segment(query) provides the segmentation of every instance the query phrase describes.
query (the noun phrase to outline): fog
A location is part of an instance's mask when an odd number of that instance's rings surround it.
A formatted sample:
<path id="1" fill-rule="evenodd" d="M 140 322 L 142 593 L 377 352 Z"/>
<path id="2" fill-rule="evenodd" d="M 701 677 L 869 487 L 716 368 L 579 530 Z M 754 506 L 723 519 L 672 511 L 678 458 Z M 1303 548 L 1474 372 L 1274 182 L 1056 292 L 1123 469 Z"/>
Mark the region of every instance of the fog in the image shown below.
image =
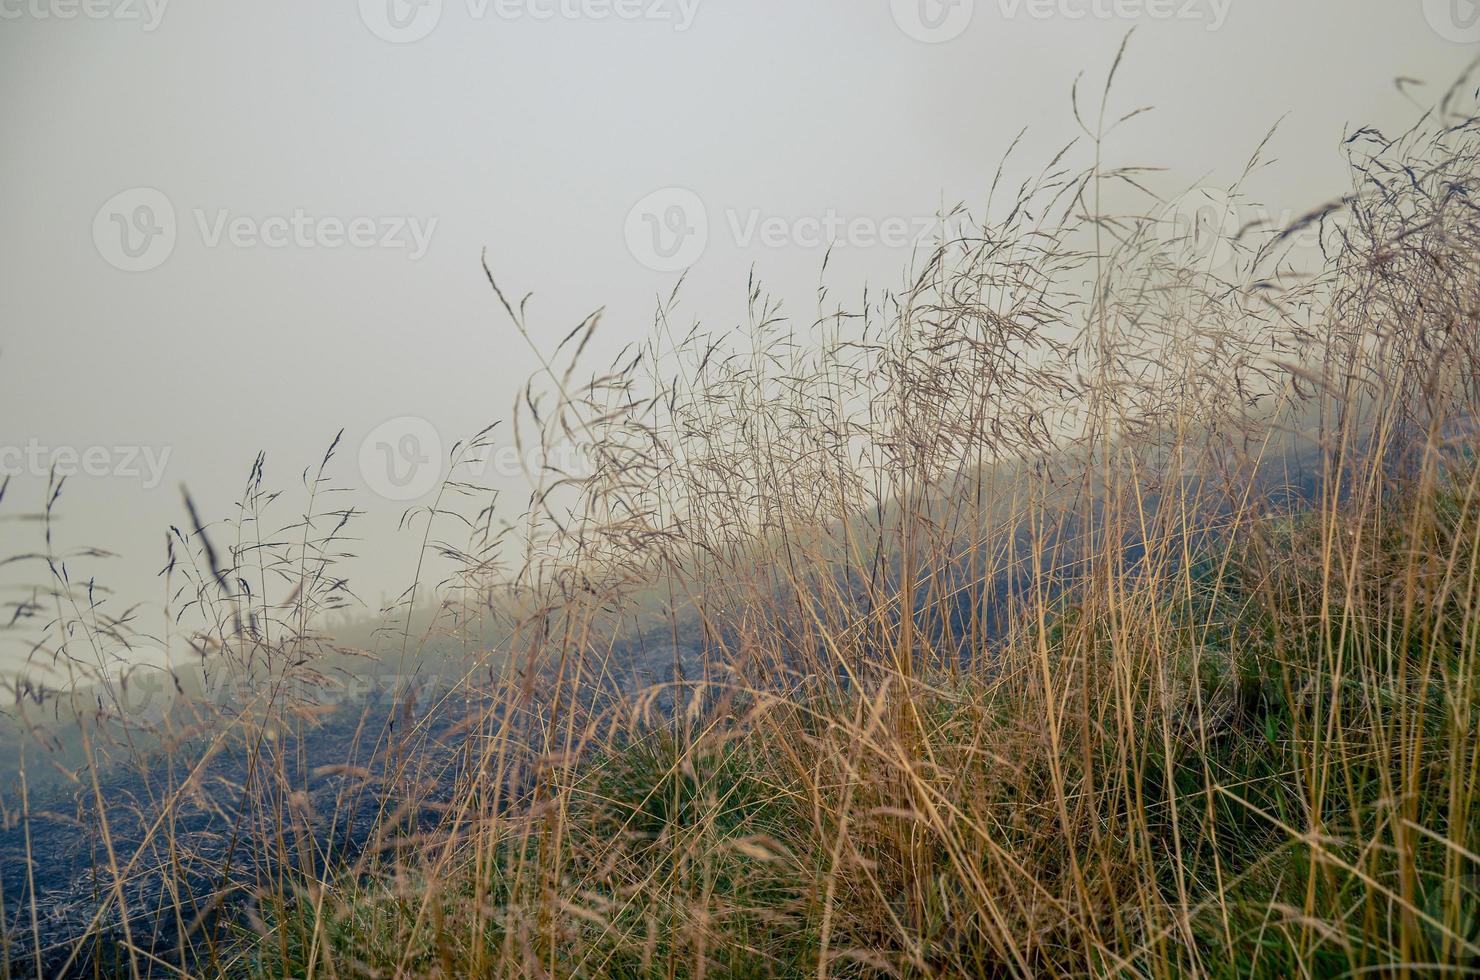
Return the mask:
<path id="1" fill-rule="evenodd" d="M 351 578 L 370 607 L 410 583 L 421 538 L 394 530 L 403 509 L 432 500 L 453 443 L 504 417 L 537 359 L 509 326 L 480 268 L 481 254 L 508 295 L 531 294 L 529 324 L 552 345 L 596 308 L 606 310 L 588 358 L 599 365 L 649 334 L 655 307 L 687 270 L 678 315 L 721 331 L 742 322 L 752 269 L 804 329 L 812 320 L 824 254 L 834 244 L 826 276 L 833 303 L 900 283 L 916 240 L 942 208 L 980 205 L 1004 152 L 1026 126 L 1007 172 L 1014 181 L 1036 171 L 1078 132 L 1069 97 L 1078 74 L 1096 91 L 1125 34 L 1134 30 L 1117 83 L 1117 107 L 1154 106 L 1111 139 L 1118 160 L 1168 168 L 1150 182 L 1169 199 L 1194 186 L 1227 187 L 1275 122 L 1270 158 L 1245 187 L 1274 220 L 1299 214 L 1344 190 L 1341 138 L 1358 125 L 1403 126 L 1480 51 L 1463 1 L 1321 0 L 894 0 L 447 0 L 226 4 L 133 0 L 0 0 L 4 214 L 0 227 L 0 463 L 12 479 L 0 509 L 1 558 L 42 548 L 40 526 L 14 517 L 42 509 L 51 465 L 72 475 L 58 504 L 60 545 L 97 547 L 120 557 L 75 559 L 71 577 L 111 583 L 122 602 L 157 601 L 167 526 L 184 523 L 183 485 L 208 521 L 228 517 L 259 449 L 271 483 L 292 489 L 344 428 L 332 474 L 365 512 Z M 511 517 L 522 507 L 520 461 L 509 451 L 486 473 Z M 36 570 L 8 574 L 7 603 Z"/>

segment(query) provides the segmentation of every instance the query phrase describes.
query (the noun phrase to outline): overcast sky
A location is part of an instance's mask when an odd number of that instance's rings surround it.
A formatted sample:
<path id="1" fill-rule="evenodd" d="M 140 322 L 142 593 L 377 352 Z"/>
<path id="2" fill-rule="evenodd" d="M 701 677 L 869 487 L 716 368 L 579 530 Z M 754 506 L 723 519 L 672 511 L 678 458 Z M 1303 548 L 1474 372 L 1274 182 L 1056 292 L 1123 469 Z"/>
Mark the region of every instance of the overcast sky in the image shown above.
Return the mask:
<path id="1" fill-rule="evenodd" d="M 944 203 L 978 203 L 1011 137 L 1029 126 L 1021 161 L 1038 165 L 1075 133 L 1068 92 L 1079 71 L 1098 82 L 1127 29 L 1137 29 L 1119 85 L 1119 105 L 1157 107 L 1116 136 L 1118 159 L 1169 167 L 1162 189 L 1231 182 L 1271 123 L 1286 118 L 1257 191 L 1271 212 L 1300 211 L 1343 190 L 1339 138 L 1357 124 L 1403 125 L 1416 111 L 1392 80 L 1413 75 L 1435 95 L 1480 51 L 1480 10 L 1469 0 L 807 0 L 264 0 L 232 4 L 177 0 L 0 0 L 3 219 L 0 223 L 0 465 L 20 472 L 2 506 L 8 514 L 41 506 L 45 481 L 35 460 L 63 450 L 80 470 L 63 502 L 65 541 L 122 551 L 124 559 L 85 569 L 131 585 L 163 563 L 163 529 L 182 518 L 179 487 L 186 483 L 210 517 L 226 517 L 257 450 L 267 449 L 269 481 L 291 487 L 342 426 L 348 431 L 336 474 L 372 513 L 360 590 L 372 603 L 409 580 L 416 541 L 381 535 L 426 479 L 396 466 L 407 436 L 429 452 L 502 417 L 534 362 L 502 320 L 478 266 L 483 248 L 508 292 L 533 292 L 532 325 L 557 339 L 594 308 L 608 309 L 598 358 L 647 333 L 656 298 L 691 266 L 682 309 L 717 329 L 740 322 L 751 266 L 806 322 L 829 228 L 845 230 L 829 278 L 836 292 L 897 284 L 910 254 L 898 235 Z M 0 522 L 0 556 L 40 545 L 35 526 Z"/>

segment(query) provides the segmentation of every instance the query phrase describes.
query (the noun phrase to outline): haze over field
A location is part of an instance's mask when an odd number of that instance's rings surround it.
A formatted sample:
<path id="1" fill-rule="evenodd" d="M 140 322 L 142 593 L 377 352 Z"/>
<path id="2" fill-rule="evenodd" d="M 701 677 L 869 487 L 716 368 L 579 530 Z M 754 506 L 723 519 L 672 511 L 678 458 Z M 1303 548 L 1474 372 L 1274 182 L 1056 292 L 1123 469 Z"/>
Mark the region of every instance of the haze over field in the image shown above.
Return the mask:
<path id="1" fill-rule="evenodd" d="M 339 977 L 1242 978 L 1467 975 L 1480 969 L 1480 5 L 1464 0 L 790 0 L 372 0 L 226 7 L 157 0 L 0 0 L 6 204 L 0 252 L 0 976 Z"/>
<path id="2" fill-rule="evenodd" d="M 1269 152 L 1282 162 L 1247 180 L 1248 200 L 1285 219 L 1344 190 L 1339 141 L 1350 124 L 1397 125 L 1441 89 L 1476 52 L 1443 3 L 1382 0 L 965 3 L 754 0 L 632 3 L 256 3 L 246 7 L 120 0 L 84 9 L 56 0 L 13 0 L 0 21 L 4 127 L 0 384 L 11 500 L 36 510 L 45 496 L 45 460 L 75 471 L 60 509 L 64 540 L 122 554 L 91 569 L 125 597 L 157 603 L 165 527 L 184 520 L 179 487 L 187 484 L 210 521 L 229 515 L 258 449 L 268 450 L 268 471 L 286 486 L 346 428 L 337 474 L 369 515 L 360 528 L 378 541 L 352 565 L 356 587 L 371 607 L 405 587 L 418 549 L 413 536 L 388 536 L 406 503 L 427 503 L 436 475 L 411 470 L 507 413 L 519 385 L 537 364 L 502 325 L 478 266 L 480 251 L 512 295 L 533 292 L 532 323 L 560 335 L 594 309 L 606 309 L 593 364 L 646 337 L 658 300 L 691 264 L 677 318 L 722 331 L 741 322 L 751 268 L 803 330 L 812 321 L 826 242 L 837 241 L 826 278 L 835 302 L 901 284 L 915 238 L 940 208 L 980 207 L 993 172 L 1019 130 L 1028 129 L 1008 171 L 1020 179 L 1078 133 L 1068 109 L 1070 82 L 1135 28 L 1136 48 L 1120 79 L 1126 102 L 1157 107 L 1116 138 L 1168 172 L 1147 181 L 1169 199 L 1195 185 L 1228 187 L 1274 121 L 1283 120 Z M 144 256 L 145 272 L 112 245 L 141 204 L 173 209 L 172 247 Z M 683 249 L 662 241 L 670 206 L 697 203 L 708 223 Z M 526 498 L 516 455 L 484 472 L 516 514 Z M 1395 88 L 1394 78 L 1417 75 L 1431 85 Z"/>

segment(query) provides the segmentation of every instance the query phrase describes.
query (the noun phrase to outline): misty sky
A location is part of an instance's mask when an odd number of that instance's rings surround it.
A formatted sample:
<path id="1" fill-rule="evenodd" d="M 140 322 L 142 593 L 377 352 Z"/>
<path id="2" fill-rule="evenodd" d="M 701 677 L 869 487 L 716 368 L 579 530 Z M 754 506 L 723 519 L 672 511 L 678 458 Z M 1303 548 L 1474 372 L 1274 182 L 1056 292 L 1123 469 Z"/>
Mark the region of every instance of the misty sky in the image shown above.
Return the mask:
<path id="1" fill-rule="evenodd" d="M 1027 173 L 1075 134 L 1068 93 L 1080 70 L 1097 86 L 1124 33 L 1135 27 L 1116 105 L 1157 107 L 1115 136 L 1117 160 L 1170 167 L 1160 190 L 1231 183 L 1271 124 L 1285 118 L 1256 191 L 1272 213 L 1299 212 L 1342 191 L 1341 134 L 1363 123 L 1400 127 L 1417 111 L 1392 80 L 1407 75 L 1430 83 L 1408 91 L 1426 105 L 1480 52 L 1472 0 L 879 0 L 263 0 L 236 4 L 151 0 L 0 0 L 4 221 L 0 223 L 0 464 L 17 471 L 2 513 L 39 509 L 46 484 L 37 460 L 60 450 L 78 472 L 62 502 L 64 541 L 121 551 L 125 558 L 85 568 L 137 595 L 162 561 L 165 526 L 182 522 L 180 485 L 187 484 L 210 518 L 227 517 L 257 450 L 267 449 L 269 482 L 292 488 L 341 426 L 348 431 L 335 474 L 369 511 L 359 589 L 372 605 L 410 580 L 416 540 L 386 537 L 421 477 L 391 470 L 406 437 L 435 449 L 502 417 L 535 362 L 504 321 L 478 267 L 483 248 L 506 291 L 533 294 L 531 325 L 554 343 L 592 309 L 607 308 L 594 362 L 645 336 L 658 297 L 691 265 L 681 310 L 718 330 L 741 322 L 751 266 L 806 324 L 829 229 L 843 231 L 828 277 L 836 296 L 899 283 L 911 249 L 899 237 L 944 204 L 978 204 L 1011 137 L 1030 127 L 1018 159 Z M 35 525 L 5 522 L 0 557 L 40 546 Z"/>

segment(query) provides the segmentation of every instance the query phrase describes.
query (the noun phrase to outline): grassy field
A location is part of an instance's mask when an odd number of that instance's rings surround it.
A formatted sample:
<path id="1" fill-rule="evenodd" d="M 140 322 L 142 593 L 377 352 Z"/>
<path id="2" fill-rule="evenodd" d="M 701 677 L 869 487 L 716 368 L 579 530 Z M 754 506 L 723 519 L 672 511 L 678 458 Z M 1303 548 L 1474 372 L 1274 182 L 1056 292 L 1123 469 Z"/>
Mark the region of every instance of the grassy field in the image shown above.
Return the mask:
<path id="1" fill-rule="evenodd" d="M 742 327 L 714 334 L 681 322 L 676 294 L 660 308 L 653 336 L 605 368 L 582 359 L 600 315 L 549 342 L 490 270 L 491 300 L 542 359 L 508 422 L 459 446 L 454 464 L 500 445 L 579 445 L 587 470 L 543 473 L 520 521 L 504 527 L 455 469 L 436 505 L 407 516 L 435 568 L 354 643 L 324 625 L 349 594 L 334 570 L 354 515 L 334 484 L 335 448 L 309 476 L 303 510 L 286 520 L 258 465 L 232 520 L 185 524 L 173 541 L 169 624 L 150 641 L 195 652 L 199 664 L 164 711 L 127 712 L 126 673 L 89 671 L 92 660 L 139 643 L 142 626 L 98 613 L 79 585 L 56 574 L 36 595 L 47 648 L 92 686 L 17 692 L 17 725 L 51 714 L 75 726 L 60 814 L 7 798 L 6 817 L 27 857 L 5 876 L 6 966 L 15 975 L 759 977 L 1115 976 L 1308 977 L 1480 974 L 1480 495 L 1474 422 L 1480 415 L 1480 126 L 1464 80 L 1407 133 L 1350 132 L 1351 190 L 1286 228 L 1174 223 L 1146 168 L 1109 165 L 1119 124 L 1111 68 L 1095 96 L 1075 95 L 1084 135 L 1028 182 L 947 217 L 957 233 L 922 254 L 903 287 L 846 306 L 819 288 L 816 315 L 798 322 L 753 282 Z M 66 930 L 42 903 L 31 827 L 66 818 L 92 840 L 90 902 Z M 375 711 L 344 693 L 361 659 L 390 680 Z M 123 803 L 109 773 L 121 767 L 148 774 Z"/>

